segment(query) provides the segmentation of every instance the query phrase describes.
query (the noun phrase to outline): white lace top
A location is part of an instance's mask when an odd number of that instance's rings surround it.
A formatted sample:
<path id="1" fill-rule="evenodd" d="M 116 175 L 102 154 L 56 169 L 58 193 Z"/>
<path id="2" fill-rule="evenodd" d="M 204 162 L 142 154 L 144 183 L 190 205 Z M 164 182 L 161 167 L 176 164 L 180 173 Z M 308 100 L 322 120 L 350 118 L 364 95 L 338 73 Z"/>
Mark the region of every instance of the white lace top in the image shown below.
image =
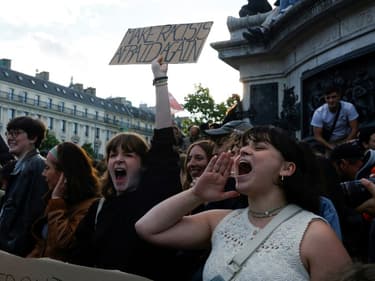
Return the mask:
<path id="1" fill-rule="evenodd" d="M 281 224 L 247 261 L 244 264 L 241 270 L 233 280 L 238 281 L 284 281 L 309 280 L 309 275 L 302 263 L 300 255 L 300 244 L 307 227 L 312 220 L 320 217 L 308 211 L 303 211 Z M 241 250 L 248 239 L 253 239 L 260 229 L 251 224 L 248 218 L 248 208 L 231 211 L 216 227 L 211 238 L 212 248 L 210 255 L 205 264 L 203 275 L 203 281 L 208 281 L 210 280 L 225 270 L 224 268 L 230 259 Z"/>

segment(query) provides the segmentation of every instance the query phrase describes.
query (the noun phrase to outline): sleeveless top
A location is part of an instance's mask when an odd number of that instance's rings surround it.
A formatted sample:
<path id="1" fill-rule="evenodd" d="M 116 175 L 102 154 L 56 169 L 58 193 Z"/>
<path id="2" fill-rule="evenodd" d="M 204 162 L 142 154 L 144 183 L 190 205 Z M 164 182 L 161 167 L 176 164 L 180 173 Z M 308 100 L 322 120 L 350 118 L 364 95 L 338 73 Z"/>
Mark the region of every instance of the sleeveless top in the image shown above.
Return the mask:
<path id="1" fill-rule="evenodd" d="M 304 266 L 301 260 L 300 253 L 300 245 L 305 232 L 310 222 L 314 219 L 324 219 L 310 212 L 304 210 L 288 220 L 282 223 L 254 253 L 243 265 L 241 270 L 233 280 L 238 281 L 262 281 L 267 280 L 280 281 L 309 280 L 309 275 Z M 248 218 L 248 208 L 232 211 L 219 223 L 213 232 L 211 240 L 212 248 L 210 255 L 205 264 L 203 274 L 203 281 L 208 281 L 223 272 L 227 263 L 234 256 L 242 249 L 249 239 L 253 239 L 260 229 L 256 226 L 252 225 Z"/>

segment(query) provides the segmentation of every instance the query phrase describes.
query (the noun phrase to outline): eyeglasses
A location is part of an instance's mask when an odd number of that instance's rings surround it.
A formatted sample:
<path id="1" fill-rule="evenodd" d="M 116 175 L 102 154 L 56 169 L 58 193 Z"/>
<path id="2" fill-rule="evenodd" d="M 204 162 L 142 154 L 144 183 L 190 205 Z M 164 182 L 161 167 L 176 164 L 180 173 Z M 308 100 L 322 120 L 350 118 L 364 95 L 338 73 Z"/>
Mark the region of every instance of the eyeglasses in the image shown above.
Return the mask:
<path id="1" fill-rule="evenodd" d="M 21 130 L 13 130 L 5 132 L 5 136 L 9 138 L 10 137 L 16 138 L 19 135 L 23 133 L 25 133 L 25 131 Z"/>

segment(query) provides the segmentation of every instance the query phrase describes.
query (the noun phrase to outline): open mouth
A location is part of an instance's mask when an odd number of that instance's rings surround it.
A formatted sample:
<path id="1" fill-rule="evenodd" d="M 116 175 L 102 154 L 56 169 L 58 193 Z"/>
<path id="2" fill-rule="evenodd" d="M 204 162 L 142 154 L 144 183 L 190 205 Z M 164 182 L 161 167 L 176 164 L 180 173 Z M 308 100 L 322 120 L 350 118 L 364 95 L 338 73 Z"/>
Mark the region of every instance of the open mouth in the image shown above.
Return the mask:
<path id="1" fill-rule="evenodd" d="M 244 161 L 240 161 L 239 163 L 238 170 L 238 174 L 241 175 L 246 174 L 251 172 L 252 168 L 251 164 L 248 162 Z"/>
<path id="2" fill-rule="evenodd" d="M 124 169 L 116 169 L 115 171 L 115 175 L 116 179 L 119 179 L 123 177 L 126 177 L 127 173 L 128 172 Z"/>

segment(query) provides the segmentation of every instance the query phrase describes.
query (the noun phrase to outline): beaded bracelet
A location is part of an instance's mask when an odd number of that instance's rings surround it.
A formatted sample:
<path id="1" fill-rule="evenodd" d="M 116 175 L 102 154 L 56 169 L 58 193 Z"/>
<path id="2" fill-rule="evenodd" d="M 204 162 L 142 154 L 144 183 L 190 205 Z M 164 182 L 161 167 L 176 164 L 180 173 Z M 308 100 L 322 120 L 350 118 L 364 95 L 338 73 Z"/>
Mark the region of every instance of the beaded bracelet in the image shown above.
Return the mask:
<path id="1" fill-rule="evenodd" d="M 165 82 L 169 79 L 168 78 L 167 76 L 163 76 L 161 77 L 157 77 L 153 79 L 153 85 L 157 85 L 161 83 Z"/>

